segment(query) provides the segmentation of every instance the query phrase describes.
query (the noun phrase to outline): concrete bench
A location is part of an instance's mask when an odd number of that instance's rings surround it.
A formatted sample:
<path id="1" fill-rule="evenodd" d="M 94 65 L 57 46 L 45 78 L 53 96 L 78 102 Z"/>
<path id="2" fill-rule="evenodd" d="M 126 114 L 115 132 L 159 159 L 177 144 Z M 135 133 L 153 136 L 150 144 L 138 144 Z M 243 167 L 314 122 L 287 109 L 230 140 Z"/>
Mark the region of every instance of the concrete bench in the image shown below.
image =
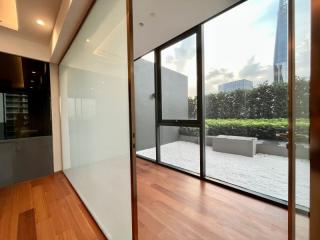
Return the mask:
<path id="1" fill-rule="evenodd" d="M 252 157 L 256 154 L 256 146 L 257 138 L 249 137 L 236 136 L 224 135 L 217 135 L 219 136 L 214 136 L 212 139 L 212 146 L 214 151 L 228 153 Z"/>

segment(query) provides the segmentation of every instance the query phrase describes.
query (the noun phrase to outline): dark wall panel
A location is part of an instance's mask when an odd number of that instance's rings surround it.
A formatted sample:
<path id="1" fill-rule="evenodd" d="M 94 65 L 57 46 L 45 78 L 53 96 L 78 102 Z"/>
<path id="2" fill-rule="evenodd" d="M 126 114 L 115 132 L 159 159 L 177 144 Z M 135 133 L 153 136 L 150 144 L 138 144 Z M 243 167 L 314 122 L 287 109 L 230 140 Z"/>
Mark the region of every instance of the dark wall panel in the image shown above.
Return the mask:
<path id="1" fill-rule="evenodd" d="M 52 132 L 50 101 L 50 81 L 49 64 L 44 62 L 4 53 L 0 53 L 0 187 L 14 183 L 47 175 L 53 173 L 53 164 L 52 141 L 51 130 Z"/>

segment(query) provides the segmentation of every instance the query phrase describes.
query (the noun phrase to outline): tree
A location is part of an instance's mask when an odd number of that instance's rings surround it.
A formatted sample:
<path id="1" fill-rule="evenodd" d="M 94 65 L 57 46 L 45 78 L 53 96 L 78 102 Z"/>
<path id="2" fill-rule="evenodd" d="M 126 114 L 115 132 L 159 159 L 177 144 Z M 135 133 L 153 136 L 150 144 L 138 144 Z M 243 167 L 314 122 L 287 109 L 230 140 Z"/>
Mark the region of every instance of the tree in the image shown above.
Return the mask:
<path id="1" fill-rule="evenodd" d="M 264 82 L 257 87 L 250 90 L 243 90 L 239 89 L 231 92 L 212 93 L 205 96 L 206 110 L 206 118 L 213 119 L 219 119 L 217 118 L 225 119 L 230 118 L 243 119 L 247 118 L 252 119 L 266 118 L 264 119 L 281 118 L 288 118 L 288 84 L 284 83 L 268 84 L 268 82 Z M 309 118 L 309 82 L 303 78 L 297 77 L 296 82 L 295 101 L 296 99 L 296 118 Z M 196 106 L 197 100 L 189 97 L 189 117 L 195 118 L 197 110 Z"/>

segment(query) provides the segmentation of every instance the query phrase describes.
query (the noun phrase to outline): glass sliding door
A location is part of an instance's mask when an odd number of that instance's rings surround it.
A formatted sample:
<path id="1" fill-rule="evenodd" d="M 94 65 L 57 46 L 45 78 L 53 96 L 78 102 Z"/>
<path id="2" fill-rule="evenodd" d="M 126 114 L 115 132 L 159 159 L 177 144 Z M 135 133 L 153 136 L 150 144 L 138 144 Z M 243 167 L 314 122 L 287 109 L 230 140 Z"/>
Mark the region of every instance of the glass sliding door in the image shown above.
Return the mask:
<path id="1" fill-rule="evenodd" d="M 77 35 L 59 66 L 59 72 L 61 103 L 61 118 L 63 171 L 108 239 L 132 239 L 132 218 L 131 183 L 130 158 L 130 132 L 128 84 L 128 53 L 127 12 L 127 2 L 123 0 L 110 0 L 108 1 L 96 1 Z"/>
<path id="2" fill-rule="evenodd" d="M 287 1 L 281 0 L 270 1 L 254 0 L 249 0 L 204 24 L 204 57 L 205 79 L 206 131 L 206 173 L 208 177 L 231 184 L 251 193 L 285 204 L 288 200 L 288 155 L 286 134 L 288 129 L 288 30 Z M 302 194 L 308 194 L 308 182 L 304 178 L 299 184 Z M 307 200 L 302 198 L 298 200 L 301 206 L 307 206 Z M 248 14 L 249 11 L 256 14 Z"/>
<path id="3" fill-rule="evenodd" d="M 201 125 L 201 101 L 199 101 L 201 94 L 201 78 L 199 78 L 199 55 L 197 51 L 199 40 L 200 28 L 197 28 L 175 40 L 166 44 L 158 49 L 157 96 L 159 113 L 158 114 L 157 130 L 159 146 L 158 149 L 159 162 L 189 172 L 200 174 L 200 145 L 201 133 L 200 129 Z"/>
<path id="4" fill-rule="evenodd" d="M 237 189 L 245 193 L 286 208 L 289 204 L 289 216 L 292 212 L 291 205 L 295 208 L 295 223 L 291 224 L 294 218 L 289 218 L 283 210 L 280 221 L 295 227 L 295 239 L 308 239 L 309 229 L 310 188 L 309 131 L 310 119 L 309 112 L 310 56 L 310 0 L 274 0 L 270 1 L 256 0 L 248 0 L 179 36 L 157 48 L 152 56 L 146 57 L 155 61 L 153 69 L 149 68 L 147 76 L 154 70 L 154 79 L 150 77 L 155 83 L 155 111 L 149 111 L 155 118 L 155 142 L 150 141 L 151 146 L 140 152 L 161 164 L 198 175 L 203 179 L 214 181 Z M 151 97 L 152 88 L 144 97 Z M 292 15 L 296 24 L 292 27 Z M 295 3 L 295 8 L 291 8 L 291 3 Z M 294 146 L 293 156 L 290 148 Z M 294 194 L 295 203 L 291 201 Z M 292 231 L 289 227 L 289 238 Z M 280 239 L 283 236 L 272 236 Z"/>
<path id="5" fill-rule="evenodd" d="M 295 115 L 293 120 L 295 121 L 295 129 L 294 136 L 296 149 L 295 150 L 295 197 L 296 205 L 295 228 L 295 235 L 297 240 L 309 239 L 309 217 L 305 212 L 309 212 L 310 204 L 310 162 L 309 153 L 310 149 L 309 142 L 309 132 L 310 118 L 309 114 L 310 66 L 310 54 L 311 50 L 310 46 L 311 28 L 311 13 L 310 0 L 295 0 L 295 10 L 294 14 L 295 18 L 295 54 L 294 58 L 295 64 L 295 88 L 293 96 L 295 100 L 294 105 Z M 304 213 L 299 210 L 305 209 Z"/>
<path id="6" fill-rule="evenodd" d="M 137 155 L 149 160 L 156 161 L 156 140 L 155 133 L 156 135 L 155 122 L 155 85 L 154 52 L 152 52 L 135 61 L 134 66 L 135 90 L 136 133 L 136 143 Z"/>

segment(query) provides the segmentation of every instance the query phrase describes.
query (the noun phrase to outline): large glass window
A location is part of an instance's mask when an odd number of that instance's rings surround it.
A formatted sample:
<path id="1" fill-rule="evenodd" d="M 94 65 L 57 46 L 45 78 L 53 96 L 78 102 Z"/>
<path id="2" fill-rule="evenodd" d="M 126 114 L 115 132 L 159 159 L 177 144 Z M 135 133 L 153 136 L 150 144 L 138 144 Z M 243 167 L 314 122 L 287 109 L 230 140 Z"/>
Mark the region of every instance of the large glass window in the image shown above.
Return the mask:
<path id="1" fill-rule="evenodd" d="M 287 149 L 288 115 L 288 2 L 284 0 L 265 1 L 255 0 L 249 0 L 204 24 L 204 55 L 205 77 L 206 131 L 206 173 L 208 177 L 236 185 L 255 193 L 261 194 L 276 201 L 288 202 L 288 153 Z M 297 4 L 296 45 L 296 120 L 296 179 L 296 201 L 298 212 L 308 212 L 309 204 L 309 190 L 310 186 L 309 173 L 310 164 L 308 158 L 309 147 L 308 142 L 309 115 L 308 102 L 309 60 L 310 56 L 309 41 L 310 37 L 309 6 L 304 1 L 296 0 Z M 299 214 L 297 223 L 300 231 L 306 230 L 306 218 Z"/>
<path id="2" fill-rule="evenodd" d="M 196 51 L 196 33 L 166 48 L 161 51 L 161 88 L 162 120 L 193 120 L 197 119 L 196 110 L 192 109 L 193 106 L 197 104 L 197 74 Z"/>
<path id="3" fill-rule="evenodd" d="M 200 121 L 192 121 L 193 120 L 198 120 L 199 112 L 197 97 L 198 92 L 197 89 L 198 76 L 196 44 L 197 46 L 197 34 L 196 30 L 194 33 L 188 34 L 180 40 L 164 47 L 160 51 L 161 64 L 157 63 L 156 66 L 160 70 L 160 74 L 157 79 L 157 100 L 158 108 L 155 110 L 155 71 L 154 67 L 155 53 L 151 52 L 135 62 L 136 127 L 137 135 L 137 154 L 147 159 L 154 160 L 170 166 L 198 174 L 200 173 Z M 155 139 L 159 136 L 159 145 L 156 146 Z M 157 146 L 159 155 L 157 160 Z M 157 115 L 156 124 L 154 116 Z M 189 127 L 191 121 L 193 127 Z"/>
<path id="4" fill-rule="evenodd" d="M 265 1 L 257 0 L 249 0 L 204 24 L 204 46 L 206 125 L 207 140 L 206 153 L 206 173 L 208 177 L 220 180 L 266 196 L 275 200 L 288 201 L 288 158 L 286 134 L 288 130 L 288 43 L 288 31 L 287 2 L 282 0 Z M 306 193 L 308 182 L 301 182 L 301 190 Z M 308 205 L 304 198 L 298 200 L 301 205 Z"/>
<path id="5" fill-rule="evenodd" d="M 159 148 L 159 162 L 187 171 L 200 174 L 200 128 L 201 124 L 198 118 L 201 110 L 198 105 L 198 87 L 197 39 L 200 35 L 200 31 L 194 29 L 192 33 L 186 33 L 177 40 L 164 46 L 159 50 L 160 56 L 160 63 L 157 62 L 158 72 L 160 68 L 160 75 L 157 80 L 160 106 L 160 111 L 158 121 L 159 128 L 158 131 L 160 141 Z"/>
<path id="6" fill-rule="evenodd" d="M 161 162 L 168 164 L 175 167 L 199 174 L 200 172 L 200 157 L 199 132 L 200 132 L 199 128 L 189 127 L 167 126 L 160 126 L 160 144 L 161 142 L 160 151 L 160 156 Z"/>
<path id="7" fill-rule="evenodd" d="M 284 205 L 288 203 L 288 183 L 289 163 L 287 146 L 289 138 L 288 98 L 293 96 L 295 101 L 295 110 L 294 121 L 296 126 L 294 143 L 296 147 L 296 180 L 297 236 L 304 240 L 308 235 L 308 220 L 306 216 L 309 210 L 310 200 L 309 127 L 310 32 L 310 1 L 295 0 L 296 7 L 295 14 L 296 21 L 295 30 L 295 69 L 296 75 L 293 80 L 296 86 L 293 95 L 289 94 L 288 79 L 289 81 L 288 63 L 289 21 L 288 17 L 289 7 L 287 0 L 248 0 L 202 25 L 203 41 L 198 49 L 203 51 L 197 61 L 197 34 L 186 34 L 167 43 L 155 51 L 161 63 L 156 62 L 158 77 L 158 87 L 160 107 L 155 111 L 163 116 L 158 119 L 159 131 L 158 162 L 196 173 L 203 173 L 199 162 L 205 162 L 205 178 L 224 183 Z M 197 81 L 197 63 L 201 62 L 203 56 L 204 91 L 200 97 L 201 81 Z M 143 152 L 150 157 L 156 158 L 155 148 Z M 204 98 L 205 118 L 202 122 L 202 107 L 199 101 Z M 201 135 L 201 127 L 200 122 L 205 125 L 205 139 Z M 205 153 L 205 159 L 200 159 L 203 148 Z M 200 147 L 200 142 L 205 142 Z"/>

